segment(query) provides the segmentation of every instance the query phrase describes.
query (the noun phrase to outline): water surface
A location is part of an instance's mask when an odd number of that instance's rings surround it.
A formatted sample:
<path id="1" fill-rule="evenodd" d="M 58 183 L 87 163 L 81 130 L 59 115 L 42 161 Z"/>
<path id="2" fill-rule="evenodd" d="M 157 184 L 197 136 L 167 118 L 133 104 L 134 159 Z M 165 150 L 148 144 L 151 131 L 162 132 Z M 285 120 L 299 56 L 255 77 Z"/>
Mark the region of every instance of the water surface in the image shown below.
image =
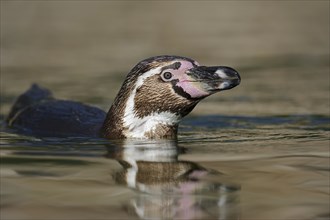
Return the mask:
<path id="1" fill-rule="evenodd" d="M 209 116 L 188 118 L 180 128 L 179 141 L 142 141 L 134 140 L 119 142 L 97 139 L 69 138 L 65 139 L 51 138 L 41 139 L 16 135 L 5 132 L 1 132 L 1 197 L 2 215 L 7 219 L 111 219 L 158 218 L 173 219 L 268 219 L 275 215 L 279 219 L 289 218 L 300 219 L 326 219 L 329 215 L 329 117 L 298 115 L 297 116 L 263 117 Z"/>

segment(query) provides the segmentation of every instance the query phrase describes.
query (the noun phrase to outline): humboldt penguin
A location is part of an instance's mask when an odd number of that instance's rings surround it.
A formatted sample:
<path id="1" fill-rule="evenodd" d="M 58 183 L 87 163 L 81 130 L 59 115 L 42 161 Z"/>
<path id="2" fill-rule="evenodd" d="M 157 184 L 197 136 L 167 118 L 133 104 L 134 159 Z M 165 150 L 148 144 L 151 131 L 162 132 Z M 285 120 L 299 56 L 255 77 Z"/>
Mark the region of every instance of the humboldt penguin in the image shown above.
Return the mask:
<path id="1" fill-rule="evenodd" d="M 19 132 L 35 136 L 52 137 L 101 137 L 109 139 L 124 139 L 128 138 L 149 139 L 173 139 L 177 138 L 178 125 L 182 118 L 192 111 L 195 106 L 204 98 L 220 91 L 230 89 L 240 84 L 241 78 L 237 71 L 230 67 L 224 66 L 203 66 L 189 58 L 178 56 L 163 55 L 149 58 L 141 61 L 129 72 L 108 112 L 79 102 L 55 99 L 50 91 L 35 84 L 17 99 L 7 118 L 7 125 Z"/>

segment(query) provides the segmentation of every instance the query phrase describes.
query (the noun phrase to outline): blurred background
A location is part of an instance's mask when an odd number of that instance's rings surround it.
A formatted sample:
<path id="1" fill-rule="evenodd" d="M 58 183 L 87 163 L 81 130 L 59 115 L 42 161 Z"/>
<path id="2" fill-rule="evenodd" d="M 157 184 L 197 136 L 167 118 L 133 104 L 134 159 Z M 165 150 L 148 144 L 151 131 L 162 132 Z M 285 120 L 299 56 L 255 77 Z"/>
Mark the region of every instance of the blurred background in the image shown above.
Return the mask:
<path id="1" fill-rule="evenodd" d="M 196 60 L 203 65 L 227 65 L 239 70 L 243 81 L 239 87 L 208 98 L 198 105 L 193 114 L 279 115 L 298 114 L 314 114 L 329 115 L 329 1 L 149 1 L 1 1 L 1 115 L 7 114 L 10 106 L 17 96 L 35 82 L 52 90 L 58 98 L 72 99 L 96 105 L 106 110 L 108 109 L 126 75 L 137 62 L 148 57 L 163 54 L 186 56 Z"/>

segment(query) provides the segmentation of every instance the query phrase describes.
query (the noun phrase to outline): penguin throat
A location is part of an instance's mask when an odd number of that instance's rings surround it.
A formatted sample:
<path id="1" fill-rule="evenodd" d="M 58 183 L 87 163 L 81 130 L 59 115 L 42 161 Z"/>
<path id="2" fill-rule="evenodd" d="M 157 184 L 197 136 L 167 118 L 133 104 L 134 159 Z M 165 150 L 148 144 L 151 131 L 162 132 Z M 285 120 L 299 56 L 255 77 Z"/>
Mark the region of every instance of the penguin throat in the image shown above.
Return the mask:
<path id="1" fill-rule="evenodd" d="M 182 116 L 170 112 L 152 113 L 151 115 L 145 116 L 141 118 L 137 117 L 133 112 L 130 114 L 126 114 L 124 117 L 124 127 L 125 127 L 124 131 L 126 138 L 141 138 L 156 139 L 167 138 L 176 139 L 178 124 Z"/>

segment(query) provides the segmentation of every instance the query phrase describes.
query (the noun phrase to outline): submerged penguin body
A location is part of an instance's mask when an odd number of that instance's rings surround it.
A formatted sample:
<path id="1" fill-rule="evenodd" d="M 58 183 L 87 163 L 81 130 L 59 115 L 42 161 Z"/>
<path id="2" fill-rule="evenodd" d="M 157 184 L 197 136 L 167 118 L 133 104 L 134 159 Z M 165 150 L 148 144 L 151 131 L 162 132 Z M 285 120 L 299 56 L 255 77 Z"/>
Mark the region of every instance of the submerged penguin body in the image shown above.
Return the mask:
<path id="1" fill-rule="evenodd" d="M 7 120 L 8 125 L 25 134 L 36 136 L 51 137 L 98 137 L 100 133 L 100 129 L 106 116 L 106 112 L 100 109 L 74 101 L 61 100 L 55 99 L 49 91 L 34 84 L 33 86 L 18 98 L 11 111 Z"/>

